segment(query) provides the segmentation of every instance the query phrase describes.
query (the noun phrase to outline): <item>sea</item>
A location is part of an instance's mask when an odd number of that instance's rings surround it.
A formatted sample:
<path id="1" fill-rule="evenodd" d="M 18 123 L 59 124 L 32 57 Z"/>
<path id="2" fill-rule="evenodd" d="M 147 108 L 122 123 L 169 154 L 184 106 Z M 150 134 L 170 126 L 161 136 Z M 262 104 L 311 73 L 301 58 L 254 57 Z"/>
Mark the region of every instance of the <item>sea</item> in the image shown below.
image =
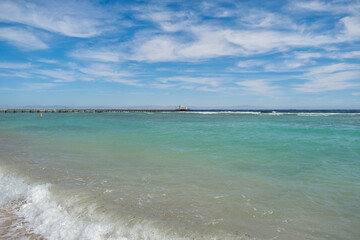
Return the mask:
<path id="1" fill-rule="evenodd" d="M 41 118 L 38 113 L 10 113 L 0 112 L 0 239 L 115 239 L 128 240 L 197 239 L 225 240 L 229 239 L 254 240 L 276 239 L 291 240 L 360 240 L 360 110 L 284 110 L 208 111 L 175 112 L 44 113 Z"/>

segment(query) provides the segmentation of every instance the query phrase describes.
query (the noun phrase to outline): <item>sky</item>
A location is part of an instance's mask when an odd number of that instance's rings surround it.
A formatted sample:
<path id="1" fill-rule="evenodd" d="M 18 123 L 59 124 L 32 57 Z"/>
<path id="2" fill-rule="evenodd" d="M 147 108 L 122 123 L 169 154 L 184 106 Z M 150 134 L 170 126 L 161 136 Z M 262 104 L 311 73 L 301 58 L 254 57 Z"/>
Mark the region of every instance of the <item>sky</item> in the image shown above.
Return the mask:
<path id="1" fill-rule="evenodd" d="M 51 1 L 0 0 L 0 107 L 53 106 L 76 107 L 170 107 L 182 104 L 193 107 L 278 108 L 360 108 L 360 0 L 311 1 L 256 1 L 227 0 L 219 1 L 178 1 L 174 0 L 142 1 Z"/>

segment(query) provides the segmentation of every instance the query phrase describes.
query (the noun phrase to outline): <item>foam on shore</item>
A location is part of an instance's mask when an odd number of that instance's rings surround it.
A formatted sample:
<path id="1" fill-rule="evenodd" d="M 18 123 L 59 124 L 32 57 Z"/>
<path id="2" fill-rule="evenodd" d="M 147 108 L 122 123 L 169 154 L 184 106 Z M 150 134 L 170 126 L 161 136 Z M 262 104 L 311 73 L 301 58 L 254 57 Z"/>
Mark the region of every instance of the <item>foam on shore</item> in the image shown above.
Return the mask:
<path id="1" fill-rule="evenodd" d="M 149 221 L 145 220 L 134 224 L 116 221 L 112 222 L 102 217 L 76 216 L 69 212 L 66 207 L 62 206 L 52 199 L 51 194 L 51 184 L 27 184 L 23 181 L 13 176 L 4 174 L 0 171 L 0 227 L 4 226 L 6 229 L 4 237 L 27 239 L 33 240 L 50 239 L 78 240 L 85 239 L 100 240 L 104 239 L 115 240 L 140 240 L 145 239 L 150 240 L 154 239 L 158 240 L 173 239 L 179 240 L 190 239 L 219 239 L 219 236 L 201 235 L 194 235 L 180 236 L 169 229 L 158 229 Z M 225 234 L 220 239 L 249 239 L 247 235 L 233 236 Z M 89 213 L 93 211 L 89 207 Z"/>
<path id="2" fill-rule="evenodd" d="M 12 216 L 13 220 L 15 215 L 24 222 L 29 225 L 27 228 L 28 233 L 22 235 L 30 235 L 33 233 L 42 236 L 47 239 L 65 239 L 69 240 L 74 239 L 119 239 L 123 240 L 128 239 L 168 239 L 164 235 L 160 233 L 155 229 L 150 229 L 145 225 L 135 225 L 130 229 L 126 229 L 121 226 L 115 226 L 105 220 L 92 222 L 84 220 L 79 217 L 73 216 L 64 208 L 51 199 L 51 194 L 49 190 L 51 184 L 29 185 L 20 180 L 12 176 L 6 176 L 0 172 L 0 205 L 9 213 L 5 216 Z M 8 233 L 12 233 L 16 232 L 16 226 L 7 226 L 14 229 L 9 229 Z M 16 237 L 14 234 L 10 237 Z M 14 222 L 19 221 L 15 219 Z"/>

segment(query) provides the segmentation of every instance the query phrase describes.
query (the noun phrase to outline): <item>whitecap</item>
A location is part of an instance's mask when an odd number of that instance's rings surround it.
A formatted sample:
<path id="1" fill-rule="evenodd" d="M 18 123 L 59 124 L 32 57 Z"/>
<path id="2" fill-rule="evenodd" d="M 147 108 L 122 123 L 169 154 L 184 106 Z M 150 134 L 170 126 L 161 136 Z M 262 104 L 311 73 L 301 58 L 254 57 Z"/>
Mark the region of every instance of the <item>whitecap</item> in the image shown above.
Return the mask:
<path id="1" fill-rule="evenodd" d="M 91 221 L 72 214 L 63 206 L 54 201 L 51 196 L 51 184 L 27 184 L 21 180 L 12 176 L 6 176 L 0 172 L 0 205 L 26 221 L 30 226 L 32 232 L 42 236 L 47 239 L 64 239 L 68 240 L 89 239 L 93 240 L 110 239 L 128 240 L 137 239 L 170 239 L 167 235 L 151 225 L 151 222 L 145 221 L 136 223 L 130 226 L 123 224 L 119 225 L 119 221 L 115 224 L 105 220 L 95 220 L 93 216 Z M 171 237 L 171 239 L 179 239 Z"/>

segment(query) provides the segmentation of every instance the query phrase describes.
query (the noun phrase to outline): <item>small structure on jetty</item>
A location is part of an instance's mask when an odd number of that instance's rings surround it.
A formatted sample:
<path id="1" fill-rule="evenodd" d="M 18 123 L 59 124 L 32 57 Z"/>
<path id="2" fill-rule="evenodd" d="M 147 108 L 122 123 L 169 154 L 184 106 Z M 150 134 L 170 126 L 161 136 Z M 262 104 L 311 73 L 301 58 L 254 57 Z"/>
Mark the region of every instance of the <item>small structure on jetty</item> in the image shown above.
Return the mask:
<path id="1" fill-rule="evenodd" d="M 174 110 L 177 111 L 190 111 L 190 110 L 187 106 L 179 105 L 180 106 L 176 109 Z"/>

